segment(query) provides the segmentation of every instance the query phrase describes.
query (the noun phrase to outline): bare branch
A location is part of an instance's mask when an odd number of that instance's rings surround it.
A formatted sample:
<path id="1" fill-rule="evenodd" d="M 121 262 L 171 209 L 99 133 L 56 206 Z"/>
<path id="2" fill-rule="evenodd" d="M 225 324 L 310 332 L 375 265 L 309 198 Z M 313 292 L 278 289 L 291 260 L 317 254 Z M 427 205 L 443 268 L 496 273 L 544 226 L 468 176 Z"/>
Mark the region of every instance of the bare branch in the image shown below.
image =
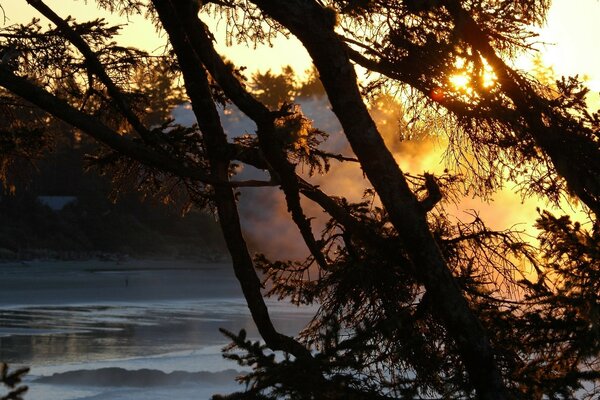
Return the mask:
<path id="1" fill-rule="evenodd" d="M 422 208 L 427 212 L 431 211 L 438 202 L 442 200 L 442 195 L 441 190 L 433 174 L 426 173 L 424 174 L 425 182 L 425 187 L 427 190 L 427 197 L 420 202 Z"/>
<path id="2" fill-rule="evenodd" d="M 325 158 L 334 159 L 341 162 L 350 162 L 359 163 L 359 160 L 353 157 L 348 157 L 341 154 L 336 154 L 323 151 L 316 149 L 311 151 L 317 155 Z"/>
<path id="3" fill-rule="evenodd" d="M 3 18 L 3 24 L 6 24 L 7 20 L 7 18 L 5 10 L 1 4 L 0 5 L 0 11 L 2 12 Z"/>

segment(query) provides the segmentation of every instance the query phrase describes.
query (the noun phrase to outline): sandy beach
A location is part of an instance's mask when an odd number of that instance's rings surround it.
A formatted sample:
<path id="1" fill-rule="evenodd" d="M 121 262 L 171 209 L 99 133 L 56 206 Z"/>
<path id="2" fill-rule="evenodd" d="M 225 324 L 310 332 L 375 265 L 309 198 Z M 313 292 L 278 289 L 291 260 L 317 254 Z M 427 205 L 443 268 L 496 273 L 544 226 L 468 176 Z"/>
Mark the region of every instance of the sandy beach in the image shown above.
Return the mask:
<path id="1" fill-rule="evenodd" d="M 208 399 L 213 393 L 226 393 L 237 388 L 232 378 L 240 371 L 237 365 L 221 358 L 220 349 L 228 342 L 217 329 L 222 328 L 234 331 L 244 328 L 254 337 L 258 336 L 230 266 L 226 264 L 205 264 L 180 261 L 135 261 L 122 262 L 39 262 L 0 264 L 0 359 L 16 367 L 26 365 L 32 368 L 28 381 L 31 390 L 25 398 L 39 400 L 100 399 L 165 399 L 193 394 L 196 399 Z M 313 310 L 303 310 L 287 304 L 273 301 L 269 303 L 275 326 L 289 334 L 297 334 L 307 322 Z M 160 376 L 163 382 L 150 388 L 139 384 L 148 376 Z M 95 373 L 99 384 L 93 385 Z"/>

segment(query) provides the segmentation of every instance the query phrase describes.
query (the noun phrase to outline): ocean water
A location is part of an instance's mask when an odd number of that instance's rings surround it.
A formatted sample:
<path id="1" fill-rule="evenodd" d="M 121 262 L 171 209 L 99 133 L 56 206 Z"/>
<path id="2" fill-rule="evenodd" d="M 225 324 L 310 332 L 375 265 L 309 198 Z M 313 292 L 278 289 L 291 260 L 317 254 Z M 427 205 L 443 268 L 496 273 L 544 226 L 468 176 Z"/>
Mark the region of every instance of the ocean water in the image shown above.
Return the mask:
<path id="1" fill-rule="evenodd" d="M 113 400 L 194 399 L 209 399 L 214 393 L 227 393 L 242 389 L 234 379 L 243 372 L 238 365 L 222 358 L 221 349 L 229 342 L 218 330 L 223 328 L 236 332 L 243 328 L 251 337 L 259 338 L 230 266 L 226 264 L 197 264 L 179 261 L 133 261 L 124 263 L 102 262 L 37 262 L 17 264 L 0 264 L 0 361 L 8 362 L 12 367 L 29 366 L 31 371 L 27 378 L 29 390 L 24 398 L 34 400 L 109 399 Z M 295 335 L 304 327 L 314 313 L 314 309 L 301 309 L 286 303 L 270 301 L 269 305 L 274 323 L 284 333 Z"/>

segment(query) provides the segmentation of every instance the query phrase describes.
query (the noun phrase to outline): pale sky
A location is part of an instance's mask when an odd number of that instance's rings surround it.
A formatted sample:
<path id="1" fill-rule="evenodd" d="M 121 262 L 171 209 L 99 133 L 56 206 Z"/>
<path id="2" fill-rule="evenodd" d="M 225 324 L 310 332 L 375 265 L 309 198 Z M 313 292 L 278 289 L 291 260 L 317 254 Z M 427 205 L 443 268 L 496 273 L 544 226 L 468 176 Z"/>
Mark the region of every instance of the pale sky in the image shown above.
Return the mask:
<path id="1" fill-rule="evenodd" d="M 138 16 L 130 17 L 129 21 L 124 17 L 119 17 L 97 8 L 95 0 L 45 0 L 46 4 L 62 17 L 73 16 L 80 21 L 102 17 L 115 24 L 127 24 L 127 27 L 123 29 L 120 43 L 124 45 L 138 47 L 148 51 L 160 50 L 166 39 L 159 36 L 151 23 Z M 262 46 L 256 49 L 243 46 L 225 47 L 225 33 L 216 35 L 218 50 L 232 60 L 239 66 L 246 65 L 250 71 L 260 70 L 265 71 L 270 68 L 278 72 L 281 66 L 290 64 L 299 74 L 310 68 L 311 63 L 306 52 L 294 38 L 277 40 L 276 47 Z M 29 22 L 34 17 L 41 18 L 40 14 L 24 0 L 0 0 L 0 4 L 5 9 L 8 24 L 15 23 Z M 211 27 L 218 22 L 212 21 Z M 219 25 L 224 26 L 224 21 Z M 4 22 L 0 18 L 0 23 Z"/>
<path id="2" fill-rule="evenodd" d="M 550 44 L 543 47 L 543 55 L 546 62 L 552 65 L 560 75 L 586 75 L 590 76 L 589 87 L 596 92 L 600 91 L 600 51 L 598 29 L 600 22 L 600 0 L 555 0 L 548 16 L 547 26 L 541 31 L 541 39 Z"/>
<path id="3" fill-rule="evenodd" d="M 600 21 L 600 0 L 554 0 L 546 25 L 541 31 L 540 41 L 549 44 L 538 46 L 547 64 L 551 64 L 557 73 L 564 75 L 572 75 L 576 74 L 589 76 L 589 87 L 596 92 L 600 91 L 600 53 L 598 43 L 598 25 Z M 280 66 L 290 64 L 298 73 L 307 70 L 311 64 L 304 50 L 295 39 L 282 38 L 276 41 L 274 47 L 262 46 L 256 49 L 242 46 L 226 47 L 223 34 L 216 34 L 219 50 L 239 65 L 246 65 L 250 71 L 272 69 L 279 70 Z M 132 17 L 123 33 L 122 44 L 140 47 L 150 51 L 160 48 L 165 39 L 158 36 L 151 24 L 140 17 Z M 72 15 L 81 20 L 104 17 L 115 23 L 119 21 L 127 23 L 126 19 L 116 17 L 99 10 L 93 0 L 47 0 L 46 3 L 62 16 Z M 9 23 L 24 22 L 39 14 L 23 0 L 0 0 L 0 4 L 4 7 Z"/>

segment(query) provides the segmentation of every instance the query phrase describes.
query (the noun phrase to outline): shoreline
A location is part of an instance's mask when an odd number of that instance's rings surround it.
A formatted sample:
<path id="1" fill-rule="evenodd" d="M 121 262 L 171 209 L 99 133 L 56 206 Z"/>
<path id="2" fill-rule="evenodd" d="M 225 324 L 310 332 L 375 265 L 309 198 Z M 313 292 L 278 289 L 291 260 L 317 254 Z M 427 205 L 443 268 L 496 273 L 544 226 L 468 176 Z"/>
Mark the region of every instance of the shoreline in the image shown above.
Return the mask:
<path id="1" fill-rule="evenodd" d="M 4 248 L 0 248 L 0 266 L 8 264 L 21 264 L 35 262 L 91 262 L 126 263 L 140 261 L 147 261 L 170 262 L 175 261 L 199 263 L 225 263 L 230 262 L 230 258 L 228 254 L 215 253 L 207 254 L 160 254 L 156 255 L 150 254 L 137 254 L 133 255 L 122 253 L 113 253 L 101 251 L 89 251 L 84 252 L 76 251 L 61 251 L 45 249 L 34 249 L 24 250 L 17 253 L 11 252 L 11 254 L 6 253 Z"/>

